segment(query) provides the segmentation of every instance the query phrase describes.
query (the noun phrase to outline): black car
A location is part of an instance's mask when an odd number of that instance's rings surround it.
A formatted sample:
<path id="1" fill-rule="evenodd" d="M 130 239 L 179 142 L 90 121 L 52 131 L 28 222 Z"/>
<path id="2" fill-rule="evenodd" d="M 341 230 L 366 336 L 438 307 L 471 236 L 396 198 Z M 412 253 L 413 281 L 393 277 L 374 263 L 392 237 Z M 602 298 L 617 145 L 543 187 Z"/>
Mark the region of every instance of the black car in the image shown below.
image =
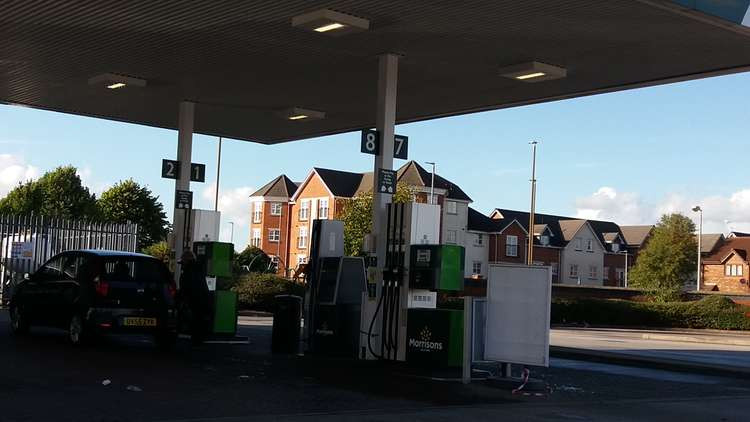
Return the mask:
<path id="1" fill-rule="evenodd" d="M 170 347 L 176 340 L 175 286 L 171 274 L 161 261 L 143 254 L 96 250 L 80 250 L 61 253 L 50 259 L 31 276 L 27 277 L 16 286 L 9 305 L 12 332 L 19 335 L 28 332 L 30 325 L 50 326 L 67 329 L 70 342 L 79 346 L 98 334 L 115 333 L 148 333 L 154 335 L 156 343 L 161 347 Z"/>

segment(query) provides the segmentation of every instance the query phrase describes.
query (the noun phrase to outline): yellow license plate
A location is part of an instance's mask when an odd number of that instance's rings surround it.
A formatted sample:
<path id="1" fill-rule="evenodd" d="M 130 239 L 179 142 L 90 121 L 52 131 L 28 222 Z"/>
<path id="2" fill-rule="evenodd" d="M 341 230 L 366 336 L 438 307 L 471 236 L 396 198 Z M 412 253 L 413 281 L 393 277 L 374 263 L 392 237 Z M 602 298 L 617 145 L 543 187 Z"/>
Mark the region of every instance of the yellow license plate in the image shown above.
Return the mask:
<path id="1" fill-rule="evenodd" d="M 155 327 L 157 324 L 157 318 L 127 317 L 123 318 L 123 325 L 126 326 L 150 327 Z"/>

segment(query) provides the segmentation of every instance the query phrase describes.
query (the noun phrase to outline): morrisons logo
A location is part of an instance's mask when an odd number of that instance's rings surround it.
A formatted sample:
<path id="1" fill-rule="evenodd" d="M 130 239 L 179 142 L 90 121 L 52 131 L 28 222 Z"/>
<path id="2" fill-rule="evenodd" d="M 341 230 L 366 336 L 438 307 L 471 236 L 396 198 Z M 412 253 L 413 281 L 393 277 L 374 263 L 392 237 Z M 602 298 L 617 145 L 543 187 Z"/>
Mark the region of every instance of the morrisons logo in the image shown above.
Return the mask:
<path id="1" fill-rule="evenodd" d="M 443 343 L 439 342 L 431 341 L 431 332 L 428 327 L 425 326 L 420 332 L 419 339 L 409 338 L 409 347 L 417 348 L 423 351 L 439 351 L 443 350 Z"/>

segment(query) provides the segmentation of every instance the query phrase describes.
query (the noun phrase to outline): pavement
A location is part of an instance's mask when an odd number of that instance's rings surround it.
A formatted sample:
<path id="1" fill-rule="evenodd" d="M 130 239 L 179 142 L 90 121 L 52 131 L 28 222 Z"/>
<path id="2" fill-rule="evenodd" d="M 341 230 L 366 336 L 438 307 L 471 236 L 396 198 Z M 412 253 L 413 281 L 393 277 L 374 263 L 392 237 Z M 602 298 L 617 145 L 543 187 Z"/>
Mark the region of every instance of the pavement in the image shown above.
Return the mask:
<path id="1" fill-rule="evenodd" d="M 239 334 L 248 338 L 247 344 L 208 344 L 195 347 L 182 340 L 171 354 L 158 352 L 147 337 L 109 337 L 86 349 L 67 346 L 63 332 L 35 328 L 29 337 L 15 338 L 8 335 L 7 315 L 0 313 L 0 421 L 150 421 L 319 421 L 403 421 L 498 420 L 521 421 L 618 420 L 744 421 L 750 405 L 750 380 L 716 375 L 694 374 L 568 359 L 552 358 L 550 368 L 531 368 L 531 375 L 549 388 L 528 396 L 511 393 L 509 388 L 493 388 L 481 382 L 466 385 L 413 376 L 408 366 L 386 363 L 269 354 L 271 321 L 262 317 L 240 318 Z"/>
<path id="2" fill-rule="evenodd" d="M 657 365 L 674 369 L 704 371 L 743 376 L 750 375 L 750 335 L 742 333 L 690 330 L 675 331 L 590 328 L 555 328 L 551 330 L 550 350 L 553 355 L 564 356 L 573 356 L 584 359 L 589 358 L 627 363 Z"/>

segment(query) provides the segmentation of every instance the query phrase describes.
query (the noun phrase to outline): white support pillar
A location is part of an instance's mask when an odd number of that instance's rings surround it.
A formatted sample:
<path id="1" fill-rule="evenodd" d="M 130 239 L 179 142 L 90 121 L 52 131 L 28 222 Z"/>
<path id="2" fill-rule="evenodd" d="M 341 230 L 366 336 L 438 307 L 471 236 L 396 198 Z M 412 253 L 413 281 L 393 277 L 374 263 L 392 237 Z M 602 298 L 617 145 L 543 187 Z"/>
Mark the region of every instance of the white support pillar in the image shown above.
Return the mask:
<path id="1" fill-rule="evenodd" d="M 175 190 L 190 190 L 190 180 L 192 148 L 192 138 L 194 127 L 194 117 L 195 103 L 184 101 L 179 104 L 177 161 L 179 162 L 179 176 L 175 182 Z M 175 258 L 178 263 L 180 261 L 185 243 L 184 231 L 185 223 L 189 211 L 175 208 L 173 216 L 173 231 Z M 175 279 L 179 283 L 181 265 L 176 263 L 175 268 Z"/>
<path id="2" fill-rule="evenodd" d="M 393 170 L 394 137 L 396 109 L 398 61 L 398 55 L 388 53 L 379 56 L 378 73 L 376 123 L 376 129 L 381 135 L 379 153 L 374 158 L 373 189 L 372 232 L 375 238 L 377 262 L 376 283 L 376 300 L 372 302 L 365 314 L 368 325 L 372 318 L 375 310 L 375 304 L 381 299 L 383 274 L 386 257 L 387 215 L 387 204 L 391 203 L 392 195 L 379 193 L 377 183 L 379 169 Z M 381 309 L 373 329 L 372 345 L 375 353 L 380 353 L 382 336 L 381 329 L 381 322 L 383 313 Z"/>

